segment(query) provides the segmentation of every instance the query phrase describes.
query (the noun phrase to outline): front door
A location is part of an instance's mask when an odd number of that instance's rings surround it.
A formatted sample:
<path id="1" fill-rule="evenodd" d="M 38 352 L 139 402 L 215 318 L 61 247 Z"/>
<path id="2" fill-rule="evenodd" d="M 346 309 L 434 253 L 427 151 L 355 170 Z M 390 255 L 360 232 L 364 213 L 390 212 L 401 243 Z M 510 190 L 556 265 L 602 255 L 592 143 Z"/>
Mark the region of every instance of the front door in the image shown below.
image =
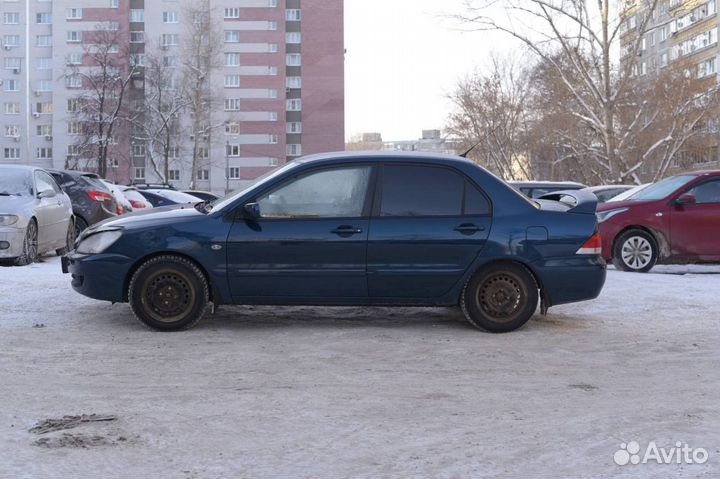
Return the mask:
<path id="1" fill-rule="evenodd" d="M 299 303 L 337 300 L 367 297 L 366 254 L 370 204 L 368 200 L 372 166 L 359 165 L 319 169 L 298 175 L 254 199 L 258 206 L 260 217 L 255 220 L 235 219 L 229 235 L 227 246 L 228 278 L 234 301 L 247 303 L 251 298 Z"/>
<path id="2" fill-rule="evenodd" d="M 477 186 L 453 168 L 407 165 L 385 165 L 380 175 L 368 241 L 368 285 L 370 298 L 437 298 L 448 292 L 457 282 L 479 254 L 486 242 L 492 221 L 490 203 Z"/>
<path id="3" fill-rule="evenodd" d="M 45 248 L 51 248 L 60 244 L 60 242 L 64 243 L 66 237 L 67 227 L 70 218 L 67 212 L 67 206 L 63 201 L 63 197 L 60 189 L 49 174 L 42 171 L 35 171 L 36 196 L 44 192 L 46 196 L 39 199 L 39 205 L 37 209 L 38 233 L 38 241 L 41 252 Z"/>
<path id="4" fill-rule="evenodd" d="M 695 204 L 673 205 L 671 209 L 671 241 L 673 254 L 708 261 L 715 261 L 720 260 L 720 241 L 718 236 L 720 232 L 720 178 L 713 178 L 695 185 L 685 193 L 695 197 Z"/>

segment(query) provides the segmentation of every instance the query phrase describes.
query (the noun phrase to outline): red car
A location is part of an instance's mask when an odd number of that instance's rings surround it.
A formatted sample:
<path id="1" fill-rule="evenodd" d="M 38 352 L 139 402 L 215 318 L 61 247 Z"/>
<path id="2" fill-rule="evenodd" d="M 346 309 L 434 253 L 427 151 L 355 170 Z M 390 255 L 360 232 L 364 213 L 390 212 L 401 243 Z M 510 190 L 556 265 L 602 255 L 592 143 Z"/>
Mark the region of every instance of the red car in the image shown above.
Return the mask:
<path id="1" fill-rule="evenodd" d="M 720 171 L 702 171 L 670 177 L 649 186 L 624 201 L 598 204 L 597 213 L 602 241 L 602 256 L 623 271 L 648 272 L 657 262 L 674 263 L 720 262 Z"/>

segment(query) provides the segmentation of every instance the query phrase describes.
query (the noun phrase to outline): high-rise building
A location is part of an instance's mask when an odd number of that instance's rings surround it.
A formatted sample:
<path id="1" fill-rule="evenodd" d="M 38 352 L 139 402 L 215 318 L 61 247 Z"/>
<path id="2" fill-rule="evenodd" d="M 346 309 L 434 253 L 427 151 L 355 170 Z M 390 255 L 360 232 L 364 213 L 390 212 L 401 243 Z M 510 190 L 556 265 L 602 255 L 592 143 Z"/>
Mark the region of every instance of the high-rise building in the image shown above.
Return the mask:
<path id="1" fill-rule="evenodd" d="M 342 1 L 328 0 L 185 0 L 163 1 L 135 0 L 0 0 L 0 108 L 0 162 L 32 164 L 47 167 L 97 169 L 96 152 L 100 145 L 107 144 L 107 178 L 120 182 L 155 182 L 164 180 L 182 187 L 221 191 L 234 188 L 301 154 L 344 149 L 344 57 Z M 105 94 L 102 115 L 88 106 L 91 101 L 100 104 L 96 86 L 100 67 L 94 59 L 103 42 L 112 59 L 107 67 L 111 88 Z M 115 121 L 111 105 L 117 102 L 122 97 L 121 121 Z M 89 126 L 97 121 L 114 128 L 109 135 Z"/>

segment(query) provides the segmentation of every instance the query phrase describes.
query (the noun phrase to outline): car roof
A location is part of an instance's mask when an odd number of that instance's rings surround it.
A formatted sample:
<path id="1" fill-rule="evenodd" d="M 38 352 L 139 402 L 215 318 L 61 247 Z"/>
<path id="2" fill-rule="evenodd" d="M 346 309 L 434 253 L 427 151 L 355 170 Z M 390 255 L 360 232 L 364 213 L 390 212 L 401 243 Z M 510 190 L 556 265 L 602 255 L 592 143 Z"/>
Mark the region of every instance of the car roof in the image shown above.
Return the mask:
<path id="1" fill-rule="evenodd" d="M 75 170 L 65 170 L 49 169 L 45 169 L 49 172 L 54 173 L 62 173 L 67 174 L 71 176 L 80 176 L 101 179 L 100 176 L 95 173 Z"/>
<path id="2" fill-rule="evenodd" d="M 38 170 L 45 171 L 47 171 L 43 168 L 33 166 L 25 165 L 9 164 L 5 164 L 7 165 L 0 165 L 0 168 L 6 169 L 10 169 L 23 170 L 30 172 Z"/>
<path id="3" fill-rule="evenodd" d="M 297 164 L 320 163 L 335 160 L 343 160 L 347 161 L 358 160 L 377 162 L 406 162 L 414 160 L 449 164 L 458 163 L 465 165 L 473 162 L 468 159 L 454 155 L 425 152 L 407 152 L 385 151 L 342 151 L 338 152 L 331 152 L 304 156 L 294 160 Z"/>
<path id="4" fill-rule="evenodd" d="M 600 185 L 592 186 L 585 188 L 589 191 L 598 191 L 608 189 L 616 189 L 620 188 L 625 189 L 630 189 L 640 185 L 626 185 L 620 184 L 618 185 Z"/>
<path id="5" fill-rule="evenodd" d="M 582 188 L 586 186 L 581 183 L 570 181 L 517 181 L 513 180 L 508 182 L 509 184 L 517 186 L 534 187 L 545 187 L 568 186 L 574 186 Z"/>

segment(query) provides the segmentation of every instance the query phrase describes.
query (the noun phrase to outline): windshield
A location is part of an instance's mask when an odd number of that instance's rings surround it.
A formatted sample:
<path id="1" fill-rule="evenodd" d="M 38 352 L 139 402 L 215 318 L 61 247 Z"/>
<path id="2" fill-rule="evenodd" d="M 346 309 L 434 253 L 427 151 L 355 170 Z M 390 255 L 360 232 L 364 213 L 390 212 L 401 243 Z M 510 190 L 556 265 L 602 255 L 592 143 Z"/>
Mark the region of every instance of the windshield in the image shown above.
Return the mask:
<path id="1" fill-rule="evenodd" d="M 0 196 L 7 196 L 11 195 L 16 196 L 31 196 L 33 193 L 33 185 L 32 176 L 29 170 L 8 168 L 2 168 L 0 171 Z"/>
<path id="2" fill-rule="evenodd" d="M 233 202 L 238 198 L 245 194 L 250 190 L 262 184 L 275 178 L 281 174 L 291 169 L 295 168 L 298 164 L 297 162 L 290 162 L 279 168 L 272 170 L 252 181 L 250 184 L 243 188 L 232 192 L 227 195 L 212 202 L 208 205 L 213 211 L 222 209 Z"/>
<path id="3" fill-rule="evenodd" d="M 645 188 L 628 198 L 627 199 L 631 201 L 658 200 L 665 198 L 687 183 L 697 177 L 693 175 L 680 175 L 667 178 Z"/>

